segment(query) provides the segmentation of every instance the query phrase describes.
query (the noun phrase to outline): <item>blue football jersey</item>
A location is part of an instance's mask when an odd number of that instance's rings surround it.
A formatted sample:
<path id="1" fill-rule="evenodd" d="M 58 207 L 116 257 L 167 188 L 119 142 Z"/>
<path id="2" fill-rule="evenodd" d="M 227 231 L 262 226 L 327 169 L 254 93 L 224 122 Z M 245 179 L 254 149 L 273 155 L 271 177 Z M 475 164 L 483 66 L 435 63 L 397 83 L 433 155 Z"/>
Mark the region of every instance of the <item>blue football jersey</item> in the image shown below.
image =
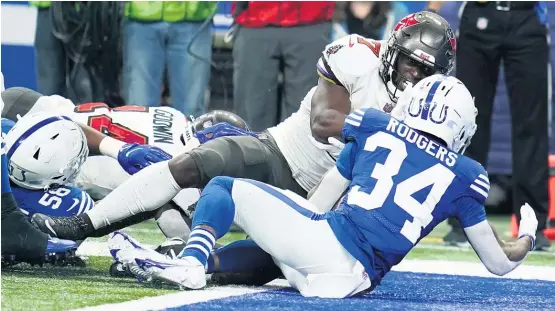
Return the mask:
<path id="1" fill-rule="evenodd" d="M 30 190 L 23 188 L 11 183 L 12 193 L 19 207 L 26 215 L 31 216 L 36 213 L 39 213 L 52 216 L 67 217 L 84 213 L 94 207 L 94 200 L 84 191 L 76 187 L 62 186 L 45 191 L 39 190 Z"/>
<path id="2" fill-rule="evenodd" d="M 348 142 L 337 160 L 337 168 L 343 176 L 351 181 L 347 194 L 338 208 L 328 214 L 327 219 L 337 238 L 346 249 L 363 264 L 372 281 L 378 283 L 389 270 L 403 259 L 410 250 L 438 224 L 450 217 L 456 217 L 464 228 L 474 225 L 486 219 L 484 205 L 489 189 L 489 182 L 486 171 L 480 164 L 447 148 L 387 114 L 374 109 L 355 110 L 347 118 L 341 135 Z"/>

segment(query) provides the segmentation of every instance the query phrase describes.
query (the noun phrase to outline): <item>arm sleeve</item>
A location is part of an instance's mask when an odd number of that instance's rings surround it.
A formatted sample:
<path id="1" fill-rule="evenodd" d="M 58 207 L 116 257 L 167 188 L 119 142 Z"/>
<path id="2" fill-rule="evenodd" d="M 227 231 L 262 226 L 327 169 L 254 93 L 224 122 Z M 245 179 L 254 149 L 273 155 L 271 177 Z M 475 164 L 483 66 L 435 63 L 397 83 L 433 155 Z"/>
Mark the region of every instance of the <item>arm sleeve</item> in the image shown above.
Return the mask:
<path id="1" fill-rule="evenodd" d="M 522 261 L 517 262 L 513 262 L 508 259 L 498 242 L 490 226 L 486 220 L 484 220 L 469 227 L 465 227 L 464 230 L 470 243 L 480 259 L 489 272 L 499 276 L 507 274 L 519 266 Z"/>

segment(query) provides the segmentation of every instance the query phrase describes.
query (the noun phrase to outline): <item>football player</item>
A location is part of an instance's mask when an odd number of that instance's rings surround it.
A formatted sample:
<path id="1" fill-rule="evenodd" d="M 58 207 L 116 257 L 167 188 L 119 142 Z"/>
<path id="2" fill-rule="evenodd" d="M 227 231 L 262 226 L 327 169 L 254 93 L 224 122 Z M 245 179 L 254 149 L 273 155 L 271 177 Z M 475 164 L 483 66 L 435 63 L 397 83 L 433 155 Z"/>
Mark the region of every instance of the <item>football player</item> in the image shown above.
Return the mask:
<path id="1" fill-rule="evenodd" d="M 346 118 L 342 133 L 346 145 L 339 157 L 336 165 L 325 177 L 309 201 L 292 192 L 253 180 L 228 177 L 216 177 L 204 188 L 193 219 L 193 229 L 186 246 L 175 260 L 148 249 L 123 249 L 116 256 L 146 276 L 194 289 L 206 286 L 205 270 L 215 241 L 226 233 L 234 220 L 257 245 L 272 256 L 291 286 L 307 297 L 340 298 L 349 297 L 378 285 L 391 268 L 402 260 L 412 248 L 438 224 L 450 217 L 456 217 L 462 225 L 469 240 L 485 267 L 493 274 L 503 275 L 515 269 L 534 248 L 537 219 L 528 203 L 521 207 L 522 220 L 518 239 L 514 242 L 504 242 L 498 239 L 487 220 L 484 205 L 488 193 L 489 183 L 486 171 L 480 164 L 462 154 L 469 144 L 476 129 L 475 120 L 477 113 L 471 94 L 461 82 L 453 77 L 435 75 L 419 82 L 409 95 L 401 97 L 404 122 L 376 109 L 357 109 Z M 331 209 L 334 202 L 342 196 L 346 189 L 347 193 L 337 209 L 321 214 L 313 211 Z M 313 201 L 323 205 L 315 207 Z"/>
<path id="2" fill-rule="evenodd" d="M 349 112 L 362 107 L 371 107 L 391 113 L 405 87 L 435 73 L 449 73 L 454 66 L 455 46 L 454 34 L 447 22 L 438 15 L 430 12 L 420 12 L 408 16 L 399 22 L 387 41 L 375 41 L 356 35 L 351 35 L 330 44 L 323 52 L 317 66 L 320 77 L 318 83 L 303 100 L 298 111 L 283 122 L 256 137 L 246 136 L 216 138 L 186 153 L 179 154 L 170 161 L 152 165 L 137 174 L 112 192 L 90 212 L 71 218 L 58 218 L 46 217 L 36 214 L 33 219 L 41 229 L 69 239 L 81 239 L 98 229 L 142 211 L 154 209 L 173 198 L 184 188 L 202 188 L 215 176 L 229 176 L 250 178 L 289 190 L 305 197 L 327 171 L 335 165 L 335 159 L 342 145 L 336 138 L 340 137 L 345 118 Z"/>
<path id="3" fill-rule="evenodd" d="M 41 264 L 46 261 L 58 264 L 63 264 L 70 263 L 72 257 L 75 258 L 75 252 L 77 245 L 75 242 L 53 238 L 35 228 L 25 218 L 24 214 L 20 211 L 16 202 L 13 196 L 9 180 L 8 163 L 5 152 L 4 134 L 2 136 L 2 145 L 0 150 L 1 156 L 1 170 L 0 174 L 1 178 L 2 224 L 1 240 L 2 250 L 2 266 L 13 264 L 20 262 L 28 262 L 36 264 Z M 3 79 L 3 75 L 0 74 L 2 91 L 4 89 Z M 3 110 L 4 104 L 0 98 L 0 110 Z"/>
<path id="4" fill-rule="evenodd" d="M 94 206 L 94 202 L 88 194 L 80 189 L 71 185 L 78 174 L 88 154 L 88 147 L 83 133 L 74 122 L 53 115 L 40 113 L 21 118 L 13 131 L 9 132 L 16 124 L 12 120 L 2 119 L 2 134 L 6 135 L 7 151 L 12 192 L 21 211 L 29 217 L 38 212 L 58 216 L 70 216 L 85 212 Z M 50 117 L 53 122 L 48 123 Z"/>
<path id="5" fill-rule="evenodd" d="M 45 205 L 51 206 L 50 210 L 42 210 L 44 214 L 65 217 L 82 213 L 90 209 L 93 203 L 88 194 L 97 200 L 102 198 L 140 168 L 149 165 L 149 161 L 157 162 L 168 159 L 174 154 L 191 149 L 202 143 L 220 136 L 253 135 L 244 121 L 233 113 L 218 110 L 207 113 L 191 122 L 181 113 L 170 107 L 151 108 L 136 106 L 128 106 L 112 109 L 102 103 L 92 103 L 75 106 L 71 101 L 59 96 L 43 96 L 39 93 L 25 88 L 11 88 L 1 94 L 8 101 L 10 110 L 4 115 L 25 114 L 18 124 L 32 115 L 43 113 L 57 113 L 68 117 L 79 124 L 84 132 L 89 146 L 96 153 L 100 152 L 106 156 L 97 156 L 88 157 L 77 175 L 76 182 L 77 188 L 58 183 L 57 188 L 47 191 L 30 191 L 28 187 L 23 188 L 17 187 L 17 196 L 21 207 L 32 215 L 36 209 L 44 209 Z M 166 236 L 187 238 L 188 233 L 187 220 L 188 208 L 199 198 L 199 191 L 195 189 L 185 189 L 174 200 L 176 204 L 167 204 L 156 210 L 137 214 L 123 222 L 118 222 L 103 230 L 96 231 L 92 236 L 105 235 L 116 228 L 120 228 L 154 217 Z M 55 171 L 59 169 L 56 165 L 44 165 L 32 157 L 33 153 L 22 151 L 15 153 L 17 159 L 10 158 L 11 162 L 22 162 L 27 169 L 36 172 L 47 170 Z M 19 126 L 19 132 L 9 134 L 16 140 L 31 126 L 40 128 L 37 122 L 28 122 L 27 126 Z M 32 145 L 34 135 L 42 136 L 52 134 L 42 129 L 38 130 L 24 141 Z M 49 141 L 47 146 L 54 147 L 68 143 L 59 138 L 54 141 Z M 50 182 L 48 175 L 42 174 L 44 186 Z M 154 144 L 155 148 L 143 148 L 142 143 Z M 11 128 L 6 121 L 3 131 L 7 132 Z M 62 153 L 63 148 L 53 148 L 61 150 L 59 155 L 72 157 L 67 153 Z M 38 139 L 38 145 L 47 143 Z M 158 153 L 157 147 L 167 153 Z"/>

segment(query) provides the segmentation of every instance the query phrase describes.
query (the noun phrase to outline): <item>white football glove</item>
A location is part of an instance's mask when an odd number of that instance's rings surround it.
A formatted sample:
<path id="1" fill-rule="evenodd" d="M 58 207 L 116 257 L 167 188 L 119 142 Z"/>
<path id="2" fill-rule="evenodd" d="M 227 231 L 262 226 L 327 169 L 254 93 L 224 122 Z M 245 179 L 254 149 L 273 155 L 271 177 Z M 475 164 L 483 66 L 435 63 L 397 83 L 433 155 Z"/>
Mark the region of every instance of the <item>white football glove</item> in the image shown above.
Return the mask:
<path id="1" fill-rule="evenodd" d="M 531 250 L 533 250 L 535 245 L 536 234 L 538 223 L 536 216 L 534 211 L 528 203 L 526 203 L 520 208 L 521 219 L 519 229 L 519 239 L 525 236 L 531 237 L 532 241 L 532 245 Z"/>

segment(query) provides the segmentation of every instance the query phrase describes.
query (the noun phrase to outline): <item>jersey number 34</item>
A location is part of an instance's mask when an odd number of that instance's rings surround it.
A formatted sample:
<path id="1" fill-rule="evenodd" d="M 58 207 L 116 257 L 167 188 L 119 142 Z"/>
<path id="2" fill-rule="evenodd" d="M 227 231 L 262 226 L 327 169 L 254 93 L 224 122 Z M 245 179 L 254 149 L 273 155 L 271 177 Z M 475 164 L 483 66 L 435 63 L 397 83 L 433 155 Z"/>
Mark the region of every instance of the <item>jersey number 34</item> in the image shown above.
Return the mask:
<path id="1" fill-rule="evenodd" d="M 400 232 L 404 236 L 414 245 L 420 237 L 422 228 L 427 226 L 433 219 L 432 213 L 435 207 L 455 177 L 454 173 L 443 165 L 438 163 L 427 169 L 402 181 L 395 185 L 393 178 L 398 174 L 404 161 L 408 155 L 405 142 L 385 132 L 379 132 L 367 138 L 363 150 L 373 152 L 379 147 L 391 150 L 383 164 L 377 162 L 370 176 L 378 181 L 370 194 L 360 191 L 360 186 L 354 186 L 349 193 L 347 203 L 356 205 L 367 210 L 371 210 L 382 207 L 394 186 L 395 187 L 394 203 L 413 217 L 412 221 L 406 220 Z M 418 202 L 412 195 L 430 185 L 432 186 L 428 195 L 423 203 Z"/>

